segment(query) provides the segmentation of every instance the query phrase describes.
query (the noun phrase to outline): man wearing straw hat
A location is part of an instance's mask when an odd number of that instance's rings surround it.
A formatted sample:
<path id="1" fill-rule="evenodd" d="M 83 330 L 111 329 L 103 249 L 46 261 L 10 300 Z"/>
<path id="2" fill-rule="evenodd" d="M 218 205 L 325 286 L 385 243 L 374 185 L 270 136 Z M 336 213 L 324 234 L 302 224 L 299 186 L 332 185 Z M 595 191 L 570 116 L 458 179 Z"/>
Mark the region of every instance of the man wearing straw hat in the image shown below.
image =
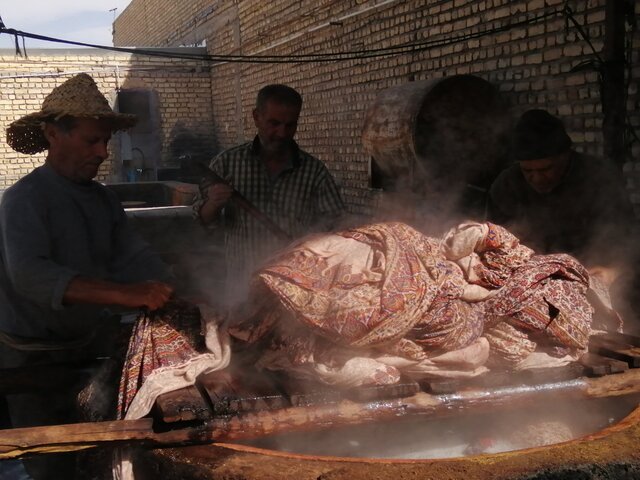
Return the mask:
<path id="1" fill-rule="evenodd" d="M 48 150 L 44 165 L 36 168 L 6 191 L 0 204 L 0 361 L 3 368 L 81 359 L 105 353 L 103 329 L 116 323 L 109 307 L 158 309 L 169 299 L 173 291 L 169 269 L 127 225 L 125 214 L 116 196 L 100 183 L 93 181 L 101 164 L 108 156 L 107 145 L 113 131 L 129 128 L 135 123 L 135 116 L 115 113 L 90 76 L 80 73 L 55 88 L 45 99 L 41 110 L 14 121 L 7 130 L 7 142 L 15 150 L 29 155 Z M 51 396 L 44 402 L 25 395 L 9 395 L 7 399 L 13 427 L 74 421 L 67 402 L 62 409 Z M 72 473 L 60 469 L 65 466 L 34 465 L 28 470 L 36 478 L 72 478 Z"/>

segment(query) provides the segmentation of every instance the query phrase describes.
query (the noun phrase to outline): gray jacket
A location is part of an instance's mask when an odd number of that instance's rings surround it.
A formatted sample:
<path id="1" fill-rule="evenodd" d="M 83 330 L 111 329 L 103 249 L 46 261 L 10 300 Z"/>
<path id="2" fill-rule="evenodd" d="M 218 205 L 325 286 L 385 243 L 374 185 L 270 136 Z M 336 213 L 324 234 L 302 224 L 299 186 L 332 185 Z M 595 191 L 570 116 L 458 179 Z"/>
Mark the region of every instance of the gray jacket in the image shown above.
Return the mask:
<path id="1" fill-rule="evenodd" d="M 84 335 L 92 329 L 92 324 L 104 313 L 105 307 L 87 305 L 63 306 L 63 296 L 70 280 L 79 275 L 124 283 L 148 280 L 167 280 L 170 276 L 167 266 L 149 250 L 148 245 L 128 227 L 125 213 L 114 193 L 95 181 L 82 186 L 57 175 L 46 163 L 23 178 L 5 192 L 0 203 L 0 330 L 10 334 L 41 338 L 67 339 Z"/>

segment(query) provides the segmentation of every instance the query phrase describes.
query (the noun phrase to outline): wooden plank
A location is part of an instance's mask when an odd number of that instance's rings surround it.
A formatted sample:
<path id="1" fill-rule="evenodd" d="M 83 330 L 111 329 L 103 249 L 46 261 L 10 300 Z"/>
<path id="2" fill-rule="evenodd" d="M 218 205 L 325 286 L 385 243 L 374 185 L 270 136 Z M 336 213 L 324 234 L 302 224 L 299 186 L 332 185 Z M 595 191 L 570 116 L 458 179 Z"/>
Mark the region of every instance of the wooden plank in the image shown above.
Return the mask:
<path id="1" fill-rule="evenodd" d="M 240 412 L 251 411 L 271 410 L 284 408 L 289 406 L 290 404 L 284 393 L 280 390 L 269 375 L 255 375 L 251 377 L 245 377 L 243 382 L 236 386 L 236 393 L 238 397 L 230 403 L 232 410 Z"/>
<path id="2" fill-rule="evenodd" d="M 182 421 L 205 420 L 212 418 L 212 412 L 209 406 L 208 401 L 203 398 L 199 390 L 194 386 L 190 386 L 176 391 L 163 394 L 156 399 L 155 410 L 154 414 L 158 416 L 166 423 L 172 423 Z"/>
<path id="3" fill-rule="evenodd" d="M 606 375 L 611 374 L 611 367 L 606 358 L 601 356 L 594 353 L 587 353 L 582 355 L 579 361 L 585 368 L 585 375 L 592 377 L 597 377 Z"/>
<path id="4" fill-rule="evenodd" d="M 572 362 L 566 365 L 558 367 L 544 368 L 528 369 L 518 372 L 517 377 L 524 385 L 533 385 L 557 382 L 559 382 L 578 378 L 584 375 L 584 368 L 579 362 Z"/>
<path id="5" fill-rule="evenodd" d="M 315 382 L 310 382 L 282 375 L 278 378 L 280 386 L 289 400 L 291 406 L 298 407 L 327 404 L 336 403 L 344 398 L 344 392 L 337 389 L 322 385 Z"/>
<path id="6" fill-rule="evenodd" d="M 586 353 L 580 358 L 579 362 L 584 366 L 586 375 L 591 376 L 600 376 L 624 372 L 629 368 L 627 363 L 593 353 Z"/>
<path id="7" fill-rule="evenodd" d="M 219 371 L 213 372 L 206 375 L 202 375 L 198 380 L 198 387 L 208 395 L 211 408 L 214 416 L 223 415 L 230 413 L 229 403 L 232 398 L 236 398 L 236 394 L 233 385 L 233 381 L 229 369 Z"/>
<path id="8" fill-rule="evenodd" d="M 596 336 L 604 338 L 608 340 L 631 345 L 635 347 L 640 347 L 640 336 L 636 336 L 634 335 L 616 332 L 608 332 Z"/>
<path id="9" fill-rule="evenodd" d="M 630 368 L 640 368 L 640 349 L 628 344 L 615 341 L 596 335 L 590 338 L 589 343 L 589 351 L 603 356 L 626 362 Z"/>
<path id="10" fill-rule="evenodd" d="M 459 390 L 464 387 L 466 382 L 460 380 L 450 379 L 431 379 L 419 381 L 419 384 L 422 390 L 428 393 L 437 394 L 444 394 L 453 393 Z"/>
<path id="11" fill-rule="evenodd" d="M 211 409 L 205 409 L 199 398 L 191 392 L 185 392 L 182 399 L 178 393 L 175 398 L 161 399 L 166 403 L 158 405 L 161 415 L 166 422 L 174 422 L 184 420 L 205 420 L 211 416 L 230 415 L 251 411 L 280 409 L 292 406 L 310 406 L 335 403 L 347 398 L 359 402 L 363 402 L 407 396 L 417 393 L 421 389 L 432 394 L 446 394 L 469 388 L 527 385 L 532 385 L 572 379 L 590 372 L 592 376 L 603 375 L 624 370 L 624 365 L 612 359 L 603 359 L 598 366 L 592 357 L 588 372 L 583 364 L 573 363 L 563 367 L 527 370 L 516 372 L 491 372 L 485 375 L 471 379 L 460 380 L 456 379 L 416 382 L 404 379 L 398 384 L 386 386 L 368 386 L 342 390 L 288 377 L 282 374 L 275 376 L 253 370 L 250 366 L 243 366 L 241 371 L 237 368 L 212 373 L 199 379 L 200 390 L 208 397 L 204 403 L 210 403 Z"/>
<path id="12" fill-rule="evenodd" d="M 0 430 L 0 459 L 17 458 L 26 455 L 56 453 L 81 450 L 95 447 L 108 443 L 119 442 L 153 440 L 155 436 L 150 418 L 135 420 L 125 420 L 106 422 L 97 422 L 25 428 L 19 428 L 8 430 Z"/>
<path id="13" fill-rule="evenodd" d="M 263 373 L 248 369 L 235 373 L 230 369 L 218 372 L 214 372 L 200 378 L 198 382 L 202 390 L 208 394 L 215 415 L 225 415 L 257 410 L 268 410 L 288 407 L 290 404 L 284 393 L 280 390 L 269 373 Z"/>
<path id="14" fill-rule="evenodd" d="M 421 390 L 419 383 L 409 379 L 401 379 L 399 383 L 388 385 L 361 386 L 350 389 L 345 392 L 346 397 L 359 402 L 364 402 L 402 397 L 407 397 L 415 394 Z"/>
<path id="15" fill-rule="evenodd" d="M 542 402 L 552 402 L 564 398 L 599 398 L 640 393 L 640 369 L 630 369 L 623 373 L 596 378 L 584 377 L 542 385 L 538 389 L 526 385 L 510 388 L 465 389 L 454 395 L 433 395 L 421 392 L 409 397 L 361 403 L 344 400 L 335 404 L 325 404 L 307 407 L 294 407 L 269 412 L 265 411 L 245 414 L 224 421 L 217 419 L 207 423 L 207 428 L 214 433 L 216 441 L 229 441 L 289 432 L 318 430 L 350 425 L 385 421 L 410 416 L 435 418 L 456 415 L 462 411 L 484 411 L 497 408 L 526 408 L 531 405 L 538 405 Z"/>
<path id="16" fill-rule="evenodd" d="M 79 450 L 112 444 L 133 443 L 142 446 L 173 446 L 239 440 L 287 432 L 319 430 L 343 426 L 391 420 L 412 415 L 418 418 L 452 416 L 461 411 L 484 411 L 498 407 L 523 408 L 543 402 L 551 403 L 561 398 L 600 398 L 640 393 L 640 369 L 630 369 L 623 373 L 595 378 L 582 378 L 545 385 L 543 389 L 526 386 L 510 388 L 468 389 L 453 395 L 431 395 L 421 392 L 409 397 L 362 403 L 344 400 L 335 404 L 306 407 L 292 407 L 271 411 L 257 411 L 234 416 L 218 417 L 196 426 L 154 433 L 151 419 L 40 427 L 0 431 L 0 459 L 15 458 L 30 454 L 40 454 Z"/>

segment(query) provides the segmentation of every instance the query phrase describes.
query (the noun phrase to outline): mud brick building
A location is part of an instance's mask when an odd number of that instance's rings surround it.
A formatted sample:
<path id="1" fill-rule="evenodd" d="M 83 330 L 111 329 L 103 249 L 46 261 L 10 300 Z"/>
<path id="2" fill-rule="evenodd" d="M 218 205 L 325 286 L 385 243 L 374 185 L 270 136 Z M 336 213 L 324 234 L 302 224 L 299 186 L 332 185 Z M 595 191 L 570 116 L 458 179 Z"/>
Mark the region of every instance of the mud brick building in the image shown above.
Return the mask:
<path id="1" fill-rule="evenodd" d="M 238 62 L 222 58 L 212 61 L 151 59 L 142 55 L 93 54 L 47 58 L 30 55 L 28 63 L 6 55 L 0 58 L 2 76 L 33 71 L 70 71 L 79 67 L 101 69 L 98 77 L 107 94 L 131 86 L 156 98 L 162 132 L 156 166 L 174 168 L 185 158 L 195 154 L 185 147 L 195 138 L 203 151 L 215 151 L 249 139 L 254 133 L 251 111 L 257 90 L 266 83 L 287 83 L 300 90 L 305 100 L 297 137 L 301 146 L 322 159 L 336 176 L 351 211 L 367 214 L 375 204 L 376 191 L 371 182 L 371 157 L 362 147 L 362 133 L 365 114 L 382 90 L 407 83 L 466 74 L 476 75 L 496 86 L 508 105 L 511 119 L 529 108 L 541 107 L 561 116 L 579 151 L 597 155 L 606 155 L 626 170 L 631 198 L 640 206 L 640 183 L 639 142 L 629 128 L 621 141 L 622 123 L 603 114 L 603 104 L 621 103 L 627 110 L 627 124 L 640 131 L 638 84 L 640 76 L 640 37 L 635 31 L 635 2 L 621 1 L 614 12 L 607 0 L 570 1 L 550 0 L 459 0 L 443 1 L 421 0 L 277 0 L 266 2 L 227 0 L 194 0 L 186 3 L 166 0 L 133 0 L 114 22 L 115 46 L 169 48 L 197 46 L 210 55 L 279 56 L 278 62 Z M 53 77 L 38 80 L 0 79 L 0 128 L 19 113 L 41 102 L 37 89 L 47 90 L 60 79 Z M 0 146 L 0 174 L 5 186 L 29 169 L 28 161 Z M 607 87 L 596 69 L 601 61 L 620 60 L 620 54 L 627 60 L 623 83 Z M 320 61 L 284 63 L 280 60 L 307 54 L 335 54 Z M 391 54 L 366 56 L 382 49 L 412 45 Z M 603 135 L 603 122 L 610 122 L 619 137 L 612 142 L 613 134 Z M 340 51 L 353 53 L 348 60 L 335 57 Z M 616 100 L 607 96 L 607 88 L 616 88 Z M 183 142 L 175 140 L 177 126 Z M 29 91 L 29 105 L 22 94 Z"/>

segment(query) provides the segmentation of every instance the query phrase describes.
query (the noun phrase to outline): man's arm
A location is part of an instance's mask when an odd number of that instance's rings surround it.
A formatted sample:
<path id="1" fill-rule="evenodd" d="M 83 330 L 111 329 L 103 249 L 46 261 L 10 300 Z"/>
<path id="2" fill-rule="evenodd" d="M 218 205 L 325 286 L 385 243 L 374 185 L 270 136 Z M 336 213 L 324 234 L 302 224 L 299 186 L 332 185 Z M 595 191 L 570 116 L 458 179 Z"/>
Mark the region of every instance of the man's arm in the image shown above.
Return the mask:
<path id="1" fill-rule="evenodd" d="M 203 224 L 208 224 L 215 220 L 220 214 L 224 206 L 230 198 L 233 192 L 233 188 L 231 186 L 221 183 L 216 183 L 212 184 L 208 184 L 205 188 L 201 188 L 201 198 L 203 199 L 198 212 L 199 217 Z"/>
<path id="2" fill-rule="evenodd" d="M 63 296 L 63 304 L 84 304 L 115 305 L 133 308 L 147 307 L 150 311 L 162 307 L 169 299 L 173 292 L 173 287 L 165 283 L 153 281 L 130 284 L 122 284 L 91 278 L 75 276 L 68 284 Z"/>
<path id="3" fill-rule="evenodd" d="M 3 200 L 0 210 L 0 231 L 2 235 L 2 253 L 6 275 L 17 293 L 34 303 L 46 308 L 61 310 L 67 305 L 74 303 L 87 303 L 112 304 L 130 307 L 134 304 L 152 306 L 157 305 L 171 288 L 167 284 L 158 285 L 159 281 L 141 285 L 123 285 L 98 279 L 81 278 L 76 270 L 60 264 L 52 259 L 52 235 L 47 226 L 47 216 L 42 205 L 38 206 L 38 199 L 25 194 L 10 192 Z M 89 289 L 84 294 L 81 290 L 85 287 Z"/>
<path id="4" fill-rule="evenodd" d="M 200 184 L 199 192 L 193 206 L 196 217 L 200 220 L 203 225 L 207 225 L 218 219 L 225 205 L 231 197 L 234 188 L 229 185 L 221 183 L 213 183 L 205 177 Z M 223 153 L 210 162 L 209 168 L 220 176 L 223 177 Z"/>

